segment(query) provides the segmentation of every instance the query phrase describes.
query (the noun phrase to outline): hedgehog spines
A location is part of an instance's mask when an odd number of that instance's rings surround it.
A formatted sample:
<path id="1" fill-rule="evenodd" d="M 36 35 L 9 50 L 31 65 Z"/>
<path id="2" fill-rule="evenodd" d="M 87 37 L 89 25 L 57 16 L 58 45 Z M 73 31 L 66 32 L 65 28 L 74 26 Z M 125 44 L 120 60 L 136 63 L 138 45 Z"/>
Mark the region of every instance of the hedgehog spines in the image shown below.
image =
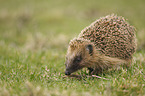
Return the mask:
<path id="1" fill-rule="evenodd" d="M 90 40 L 90 41 L 95 43 L 96 48 L 101 48 L 102 54 L 104 54 L 111 57 L 117 57 L 121 59 L 130 59 L 132 58 L 132 54 L 135 52 L 136 48 L 136 44 L 134 38 L 135 40 L 135 29 L 134 27 L 129 25 L 128 22 L 126 22 L 124 18 L 120 16 L 114 15 L 109 15 L 105 17 L 103 17 L 101 18 L 92 23 L 89 27 L 87 27 L 81 31 L 78 38 L 82 38 Z"/>
<path id="2" fill-rule="evenodd" d="M 109 15 L 105 17 L 103 17 L 101 18 L 92 23 L 91 25 L 82 30 L 78 37 L 70 41 L 66 57 L 69 59 L 66 59 L 66 70 L 65 74 L 67 75 L 78 70 L 79 69 L 86 67 L 90 69 L 91 69 L 91 74 L 95 74 L 112 67 L 121 65 L 125 65 L 129 66 L 132 60 L 132 56 L 136 49 L 136 41 L 135 28 L 128 23 L 122 16 L 113 15 Z"/>

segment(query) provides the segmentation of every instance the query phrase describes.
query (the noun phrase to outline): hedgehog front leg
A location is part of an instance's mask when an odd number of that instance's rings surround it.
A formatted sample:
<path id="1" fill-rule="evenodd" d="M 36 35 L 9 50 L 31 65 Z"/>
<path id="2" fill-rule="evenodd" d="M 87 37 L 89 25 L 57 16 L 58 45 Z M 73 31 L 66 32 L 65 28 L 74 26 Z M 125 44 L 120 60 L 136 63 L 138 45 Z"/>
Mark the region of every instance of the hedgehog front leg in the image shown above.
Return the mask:
<path id="1" fill-rule="evenodd" d="M 89 74 L 90 76 L 91 74 L 92 73 L 94 69 L 89 67 L 88 66 Z"/>
<path id="2" fill-rule="evenodd" d="M 102 69 L 100 68 L 94 68 L 90 74 L 93 75 L 97 75 L 101 73 L 102 71 Z"/>
<path id="3" fill-rule="evenodd" d="M 94 68 L 94 69 L 90 67 L 88 67 L 89 73 L 89 75 L 97 75 L 102 72 L 102 69 L 100 68 Z"/>

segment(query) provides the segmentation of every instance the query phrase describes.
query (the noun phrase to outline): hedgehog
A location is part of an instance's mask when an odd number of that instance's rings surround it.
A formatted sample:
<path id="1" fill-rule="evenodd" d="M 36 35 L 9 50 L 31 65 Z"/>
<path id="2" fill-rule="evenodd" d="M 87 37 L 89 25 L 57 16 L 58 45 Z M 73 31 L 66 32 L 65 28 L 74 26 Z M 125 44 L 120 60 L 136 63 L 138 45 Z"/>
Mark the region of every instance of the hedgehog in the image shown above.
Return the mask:
<path id="1" fill-rule="evenodd" d="M 68 47 L 66 56 L 65 65 L 66 66 L 65 75 L 69 75 L 74 72 L 83 68 L 88 68 L 89 72 L 89 74 L 94 75 L 101 73 L 106 70 L 123 65 L 127 66 L 127 67 L 131 65 L 132 59 L 134 57 L 132 57 L 136 50 L 136 38 L 135 33 L 136 29 L 127 22 L 124 18 L 125 17 L 114 15 L 108 15 L 104 17 L 102 17 L 94 22 L 89 26 L 82 30 L 78 37 L 71 40 Z"/>

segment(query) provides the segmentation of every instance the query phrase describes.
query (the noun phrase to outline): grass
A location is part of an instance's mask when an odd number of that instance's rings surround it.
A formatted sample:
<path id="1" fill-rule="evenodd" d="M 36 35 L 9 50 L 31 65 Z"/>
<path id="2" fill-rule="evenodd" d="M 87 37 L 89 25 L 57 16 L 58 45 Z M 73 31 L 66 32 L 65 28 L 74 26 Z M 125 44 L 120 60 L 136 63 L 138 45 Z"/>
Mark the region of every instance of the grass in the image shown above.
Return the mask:
<path id="1" fill-rule="evenodd" d="M 50 95 L 55 96 L 59 95 L 64 96 L 79 96 L 86 95 L 84 96 L 95 95 L 120 96 L 124 95 L 129 96 L 134 96 L 138 95 L 141 96 L 145 95 L 145 27 L 144 29 L 145 23 L 145 5 L 144 7 L 145 1 L 143 0 L 122 0 L 118 1 L 114 0 L 89 0 L 91 1 L 86 0 L 82 1 L 75 0 L 71 1 L 65 0 L 58 0 L 57 2 L 53 0 L 14 0 L 16 1 L 8 0 L 1 0 L 0 7 L 0 96 L 48 96 Z M 80 80 L 73 78 L 63 78 L 65 68 L 64 64 L 64 60 L 68 44 L 70 40 L 79 34 L 81 30 L 87 26 L 92 22 L 97 19 L 101 16 L 104 16 L 113 13 L 117 14 L 129 19 L 130 24 L 135 26 L 137 30 L 136 34 L 138 41 L 138 49 L 134 56 L 134 61 L 131 67 L 127 69 L 122 68 L 120 71 L 112 71 L 100 76 L 108 79 L 91 78 L 85 77 Z M 79 71 L 74 74 L 78 74 L 82 75 L 87 73 L 84 71 Z"/>

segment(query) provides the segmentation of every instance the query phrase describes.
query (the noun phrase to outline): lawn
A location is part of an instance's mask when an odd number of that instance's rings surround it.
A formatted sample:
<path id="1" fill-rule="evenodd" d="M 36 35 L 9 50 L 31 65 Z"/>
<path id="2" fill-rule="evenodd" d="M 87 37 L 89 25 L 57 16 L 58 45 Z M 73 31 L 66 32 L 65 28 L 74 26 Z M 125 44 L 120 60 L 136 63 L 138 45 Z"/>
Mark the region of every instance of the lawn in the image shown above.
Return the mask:
<path id="1" fill-rule="evenodd" d="M 110 96 L 137 96 L 137 95 L 141 96 L 145 95 L 145 0 L 71 0 L 29 0 L 0 0 L 0 96 L 90 96 L 92 95 L 97 96 L 101 95 Z M 102 16 L 105 16 L 113 13 L 126 18 L 130 24 L 136 27 L 136 35 L 138 42 L 138 48 L 134 56 L 134 60 L 131 67 L 127 69 L 123 68 L 118 71 L 112 71 L 105 74 L 99 76 L 103 78 L 98 78 L 82 77 L 82 79 L 72 78 L 64 78 L 65 64 L 64 66 L 66 52 L 69 41 L 80 33 L 82 29 L 89 25 L 94 21 Z M 87 74 L 85 69 L 79 71 L 74 73 L 82 76 Z"/>

